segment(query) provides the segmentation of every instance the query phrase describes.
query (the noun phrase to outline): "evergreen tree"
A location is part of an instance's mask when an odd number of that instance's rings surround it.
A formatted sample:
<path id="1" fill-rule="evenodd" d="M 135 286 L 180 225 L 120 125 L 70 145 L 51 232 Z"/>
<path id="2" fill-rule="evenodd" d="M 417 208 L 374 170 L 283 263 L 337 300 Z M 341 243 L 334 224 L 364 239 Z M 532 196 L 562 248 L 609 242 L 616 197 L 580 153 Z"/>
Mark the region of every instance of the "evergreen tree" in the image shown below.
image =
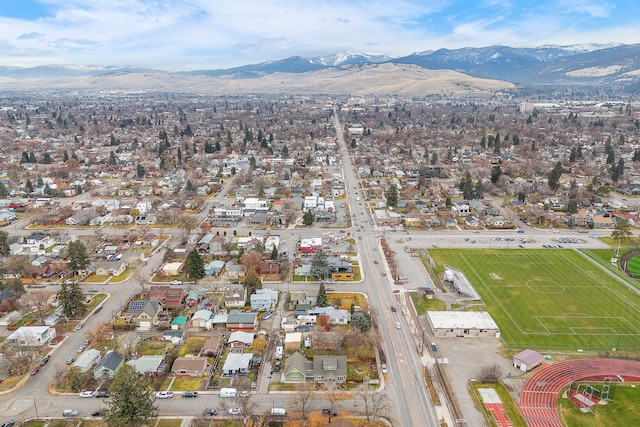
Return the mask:
<path id="1" fill-rule="evenodd" d="M 500 154 L 501 150 L 501 145 L 500 136 L 498 132 L 494 140 L 494 154 Z"/>
<path id="2" fill-rule="evenodd" d="M 559 187 L 560 179 L 563 170 L 561 162 L 557 162 L 552 170 L 548 176 L 548 184 L 551 190 L 555 192 Z"/>
<path id="3" fill-rule="evenodd" d="M 328 304 L 328 299 L 326 294 L 326 290 L 323 283 L 321 283 L 319 287 L 316 299 L 316 306 L 319 307 L 326 307 L 330 304 Z"/>
<path id="4" fill-rule="evenodd" d="M 271 254 L 271 260 L 277 260 L 278 258 L 278 249 L 276 245 L 274 245 Z"/>
<path id="5" fill-rule="evenodd" d="M 86 247 L 81 240 L 76 240 L 68 243 L 68 266 L 74 273 L 80 270 L 84 270 L 88 267 L 90 263 Z"/>
<path id="6" fill-rule="evenodd" d="M 109 426 L 121 427 L 149 425 L 151 421 L 157 417 L 158 410 L 154 403 L 153 387 L 150 379 L 140 376 L 133 366 L 124 363 L 116 372 L 109 388 L 110 398 L 106 403 L 107 407 L 101 410 L 101 415 Z"/>
<path id="7" fill-rule="evenodd" d="M 33 185 L 30 179 L 27 179 L 25 186 L 28 193 L 32 193 L 34 189 Z"/>
<path id="8" fill-rule="evenodd" d="M 637 162 L 635 161 L 640 161 L 640 150 L 638 149 L 637 148 L 634 152 L 633 156 L 632 161 Z"/>
<path id="9" fill-rule="evenodd" d="M 42 163 L 45 164 L 50 164 L 53 162 L 50 153 L 46 152 L 45 152 L 42 159 Z"/>
<path id="10" fill-rule="evenodd" d="M 69 319 L 75 319 L 83 317 L 87 313 L 87 308 L 84 301 L 85 297 L 77 281 L 74 281 L 68 284 L 64 282 L 58 294 L 58 301 L 61 307 L 64 316 Z"/>
<path id="11" fill-rule="evenodd" d="M 576 161 L 577 153 L 576 148 L 574 147 L 572 147 L 570 152 L 569 161 L 572 163 Z"/>
<path id="12" fill-rule="evenodd" d="M 139 178 L 143 178 L 146 174 L 145 168 L 139 162 L 136 169 L 136 173 Z"/>
<path id="13" fill-rule="evenodd" d="M 368 332 L 371 327 L 371 319 L 364 313 L 358 312 L 352 314 L 351 319 L 351 326 L 358 329 L 362 332 Z"/>
<path id="14" fill-rule="evenodd" d="M 461 181 L 459 188 L 463 193 L 463 198 L 466 200 L 471 200 L 473 197 L 473 184 L 470 173 L 468 172 L 467 172 L 464 177 Z"/>
<path id="15" fill-rule="evenodd" d="M 385 195 L 386 196 L 387 206 L 392 207 L 396 207 L 398 202 L 398 197 L 397 188 L 395 184 L 391 184 L 388 189 Z"/>
<path id="16" fill-rule="evenodd" d="M 436 165 L 438 161 L 438 158 L 436 153 L 434 151 L 431 156 L 431 165 Z"/>
<path id="17" fill-rule="evenodd" d="M 312 212 L 313 211 L 308 210 L 304 213 L 303 218 L 303 225 L 308 226 L 312 225 L 314 221 L 314 216 Z"/>
<path id="18" fill-rule="evenodd" d="M 185 191 L 188 192 L 195 192 L 196 190 L 195 186 L 193 184 L 190 179 L 188 179 L 185 185 Z"/>
<path id="19" fill-rule="evenodd" d="M 8 197 L 9 193 L 5 185 L 0 180 L 0 198 L 4 198 Z"/>
<path id="20" fill-rule="evenodd" d="M 4 231 L 0 231 L 0 256 L 6 257 L 10 254 L 10 250 L 8 240 L 8 233 Z"/>
<path id="21" fill-rule="evenodd" d="M 493 167 L 491 171 L 491 178 L 490 178 L 492 183 L 495 184 L 497 183 L 502 173 L 500 165 L 497 165 Z"/>
<path id="22" fill-rule="evenodd" d="M 204 263 L 197 249 L 192 249 L 189 253 L 186 259 L 185 264 L 185 270 L 187 278 L 191 279 L 196 280 L 202 279 L 205 275 Z"/>
<path id="23" fill-rule="evenodd" d="M 311 261 L 311 266 L 310 271 L 311 275 L 317 277 L 321 279 L 326 279 L 326 277 L 330 271 L 329 265 L 325 251 L 320 247 L 314 254 Z"/>
<path id="24" fill-rule="evenodd" d="M 284 145 L 281 151 L 281 158 L 286 159 L 289 157 L 289 151 L 286 145 Z"/>

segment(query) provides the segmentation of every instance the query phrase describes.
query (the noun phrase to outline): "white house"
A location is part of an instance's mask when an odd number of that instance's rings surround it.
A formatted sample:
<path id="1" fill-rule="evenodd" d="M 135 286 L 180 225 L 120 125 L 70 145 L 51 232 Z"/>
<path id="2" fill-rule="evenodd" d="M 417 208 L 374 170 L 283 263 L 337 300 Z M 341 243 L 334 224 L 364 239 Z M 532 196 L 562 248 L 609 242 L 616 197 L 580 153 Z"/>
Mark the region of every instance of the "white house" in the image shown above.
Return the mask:
<path id="1" fill-rule="evenodd" d="M 7 341 L 12 343 L 16 346 L 27 347 L 41 347 L 49 343 L 52 339 L 56 337 L 56 332 L 55 328 L 48 326 L 22 326 L 12 333 L 6 338 Z"/>
<path id="2" fill-rule="evenodd" d="M 138 201 L 135 207 L 136 211 L 137 210 L 140 215 L 143 215 L 149 212 L 152 208 L 152 202 L 147 199 L 143 199 L 145 200 Z"/>
<path id="3" fill-rule="evenodd" d="M 247 375 L 251 366 L 251 361 L 253 357 L 253 353 L 228 353 L 227 357 L 223 365 L 222 372 L 222 376 L 230 376 L 238 374 L 243 375 Z"/>

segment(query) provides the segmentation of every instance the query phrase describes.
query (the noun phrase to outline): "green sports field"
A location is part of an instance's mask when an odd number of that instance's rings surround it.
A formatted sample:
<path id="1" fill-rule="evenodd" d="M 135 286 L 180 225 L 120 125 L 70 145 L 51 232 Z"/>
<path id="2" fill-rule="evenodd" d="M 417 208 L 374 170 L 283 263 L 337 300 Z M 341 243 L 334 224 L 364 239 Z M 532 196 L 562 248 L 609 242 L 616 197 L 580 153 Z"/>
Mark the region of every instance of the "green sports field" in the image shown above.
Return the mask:
<path id="1" fill-rule="evenodd" d="M 640 350 L 640 296 L 625 287 L 575 251 L 558 249 L 524 250 L 484 250 L 432 249 L 428 252 L 436 263 L 436 274 L 442 275 L 445 263 L 463 271 L 482 298 L 488 310 L 500 328 L 502 337 L 507 345 L 517 347 L 551 348 L 555 347 L 610 350 L 614 348 Z"/>

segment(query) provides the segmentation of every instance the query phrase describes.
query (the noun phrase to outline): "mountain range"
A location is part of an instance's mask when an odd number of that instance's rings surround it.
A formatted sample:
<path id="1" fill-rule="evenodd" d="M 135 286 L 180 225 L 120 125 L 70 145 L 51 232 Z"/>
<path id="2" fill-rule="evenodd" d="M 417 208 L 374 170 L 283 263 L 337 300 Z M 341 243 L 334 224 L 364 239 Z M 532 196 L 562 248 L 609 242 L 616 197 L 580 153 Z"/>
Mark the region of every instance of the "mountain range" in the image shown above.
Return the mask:
<path id="1" fill-rule="evenodd" d="M 304 88 L 314 77 L 327 78 L 331 74 L 354 77 L 354 73 L 369 73 L 373 70 L 395 73 L 406 68 L 421 75 L 414 78 L 424 79 L 428 76 L 442 75 L 433 72 L 439 70 L 456 72 L 463 85 L 473 85 L 473 77 L 485 81 L 480 85 L 489 90 L 486 80 L 503 81 L 493 89 L 516 87 L 520 88 L 563 87 L 610 87 L 621 91 L 640 92 L 640 44 L 620 45 L 583 44 L 568 46 L 557 46 L 551 45 L 529 48 L 516 48 L 505 46 L 493 46 L 477 48 L 446 49 L 418 52 L 407 56 L 394 58 L 382 55 L 356 54 L 339 54 L 327 56 L 309 57 L 294 56 L 285 59 L 224 69 L 171 72 L 135 67 L 69 66 L 41 66 L 28 68 L 0 67 L 0 87 L 17 87 L 24 83 L 28 86 L 50 85 L 71 87 L 75 85 L 84 86 L 89 80 L 94 85 L 119 80 L 118 87 L 124 84 L 122 76 L 134 77 L 140 86 L 143 76 L 152 77 L 157 82 L 159 76 L 187 83 L 192 77 L 201 82 L 205 79 L 214 79 L 231 90 L 245 87 L 260 91 L 260 81 L 272 84 L 275 76 L 281 92 L 290 80 L 297 83 L 296 88 L 303 90 L 315 90 L 311 87 Z M 396 90 L 391 85 L 387 88 L 394 93 L 405 92 Z M 415 66 L 424 69 L 417 72 Z M 446 74 L 450 79 L 453 74 Z M 336 87 L 339 92 L 344 89 Z M 233 83 L 229 81 L 244 81 Z"/>

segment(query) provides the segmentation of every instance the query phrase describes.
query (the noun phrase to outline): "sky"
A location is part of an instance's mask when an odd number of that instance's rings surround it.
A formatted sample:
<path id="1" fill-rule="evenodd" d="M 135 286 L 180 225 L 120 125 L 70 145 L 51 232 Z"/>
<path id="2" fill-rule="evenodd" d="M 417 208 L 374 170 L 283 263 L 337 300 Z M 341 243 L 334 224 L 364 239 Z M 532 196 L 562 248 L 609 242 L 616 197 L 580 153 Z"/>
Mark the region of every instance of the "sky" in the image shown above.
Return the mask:
<path id="1" fill-rule="evenodd" d="M 0 66 L 28 67 L 42 65 L 133 66 L 171 71 L 225 68 L 287 58 L 296 55 L 307 57 L 345 53 L 381 54 L 396 57 L 429 50 L 505 45 L 515 47 L 531 47 L 551 44 L 568 45 L 587 43 L 640 43 L 640 0 L 283 0 L 0 0 Z"/>

